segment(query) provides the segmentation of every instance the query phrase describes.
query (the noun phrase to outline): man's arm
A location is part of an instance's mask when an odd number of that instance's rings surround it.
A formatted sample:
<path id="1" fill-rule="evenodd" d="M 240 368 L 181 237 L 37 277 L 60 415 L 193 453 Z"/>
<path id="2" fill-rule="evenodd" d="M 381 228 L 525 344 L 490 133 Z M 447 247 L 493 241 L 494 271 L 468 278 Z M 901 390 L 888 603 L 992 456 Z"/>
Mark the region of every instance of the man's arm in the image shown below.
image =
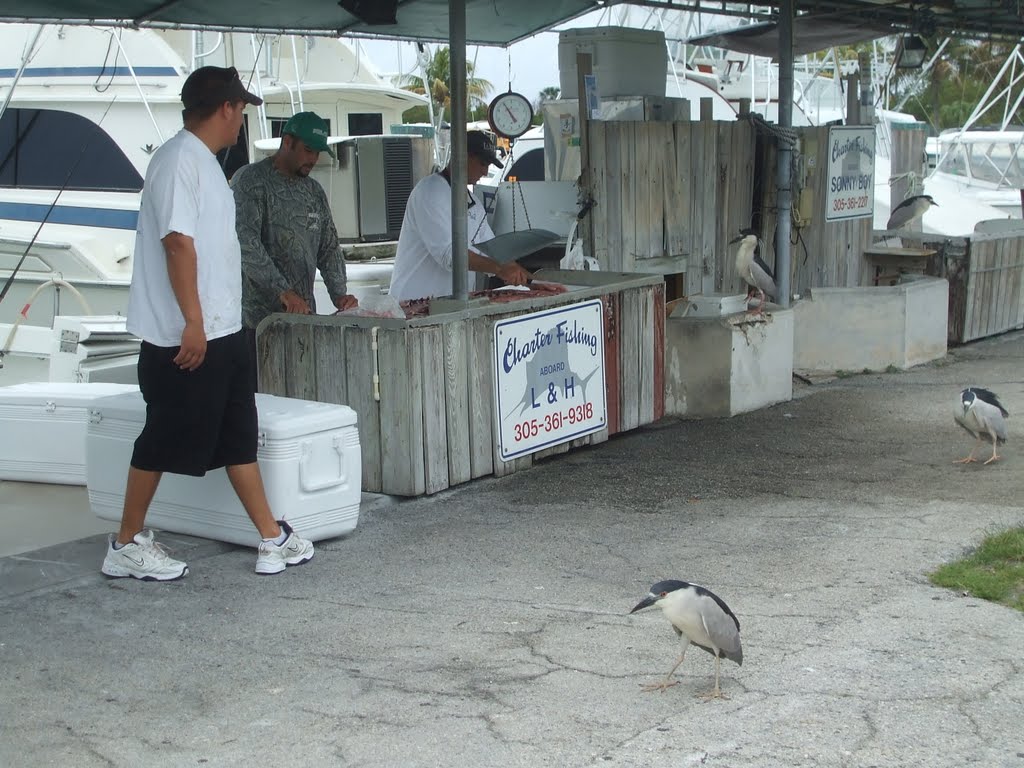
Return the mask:
<path id="1" fill-rule="evenodd" d="M 319 249 L 316 262 L 329 294 L 336 308 L 340 310 L 350 309 L 358 305 L 357 297 L 347 294 L 347 275 L 345 262 L 333 218 L 325 193 L 320 187 L 318 198 L 322 223 Z"/>
<path id="2" fill-rule="evenodd" d="M 199 367 L 205 358 L 207 343 L 197 281 L 197 258 L 193 238 L 176 232 L 171 232 L 161 240 L 166 254 L 169 280 L 185 322 L 179 352 L 172 361 L 182 369 L 191 371 Z"/>
<path id="3" fill-rule="evenodd" d="M 273 262 L 262 240 L 263 227 L 266 217 L 266 202 L 259 186 L 252 181 L 253 175 L 251 169 L 242 169 L 237 174 L 232 185 L 236 207 L 236 230 L 242 254 L 242 270 L 246 277 L 264 297 L 266 301 L 280 303 L 286 312 L 309 313 L 309 308 L 304 299 L 297 295 Z"/>
<path id="4" fill-rule="evenodd" d="M 469 270 L 497 276 L 507 284 L 514 285 L 524 285 L 533 277 L 530 273 L 515 262 L 501 264 L 490 258 L 470 249 L 469 254 Z"/>

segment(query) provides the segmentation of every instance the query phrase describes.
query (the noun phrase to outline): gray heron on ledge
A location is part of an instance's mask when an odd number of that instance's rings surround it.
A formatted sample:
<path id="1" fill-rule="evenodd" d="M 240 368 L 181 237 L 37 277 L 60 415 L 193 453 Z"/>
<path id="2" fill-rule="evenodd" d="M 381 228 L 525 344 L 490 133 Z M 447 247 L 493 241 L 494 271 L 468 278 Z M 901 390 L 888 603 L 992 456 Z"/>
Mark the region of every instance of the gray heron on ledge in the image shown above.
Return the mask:
<path id="1" fill-rule="evenodd" d="M 960 401 L 954 412 L 954 421 L 975 438 L 976 442 L 968 456 L 954 463 L 975 463 L 974 453 L 980 445 L 984 435 L 992 441 L 992 456 L 983 463 L 986 465 L 999 459 L 996 445 L 1005 443 L 1007 439 L 1007 426 L 1006 419 L 1009 415 L 995 394 L 989 390 L 977 387 L 969 387 L 960 392 Z"/>
<path id="2" fill-rule="evenodd" d="M 683 661 L 688 646 L 691 642 L 715 657 L 715 689 L 707 694 L 707 698 L 723 698 L 719 685 L 720 661 L 722 656 L 742 666 L 743 657 L 740 636 L 740 625 L 736 616 L 723 600 L 706 588 L 679 580 L 666 580 L 654 584 L 645 598 L 632 609 L 633 613 L 653 605 L 658 605 L 672 625 L 680 640 L 681 648 L 679 659 L 663 681 L 643 686 L 645 691 L 664 690 L 678 683 L 670 678 Z"/>
<path id="3" fill-rule="evenodd" d="M 773 272 L 757 253 L 759 241 L 755 230 L 745 229 L 730 244 L 739 243 L 735 258 L 735 267 L 738 274 L 748 287 L 747 297 L 748 302 L 754 291 L 758 292 L 760 301 L 758 313 L 763 315 L 766 294 L 776 300 L 778 292 Z"/>
<path id="4" fill-rule="evenodd" d="M 922 217 L 929 208 L 938 205 L 930 195 L 916 195 L 908 198 L 901 202 L 892 212 L 886 226 L 887 230 L 899 229 Z"/>

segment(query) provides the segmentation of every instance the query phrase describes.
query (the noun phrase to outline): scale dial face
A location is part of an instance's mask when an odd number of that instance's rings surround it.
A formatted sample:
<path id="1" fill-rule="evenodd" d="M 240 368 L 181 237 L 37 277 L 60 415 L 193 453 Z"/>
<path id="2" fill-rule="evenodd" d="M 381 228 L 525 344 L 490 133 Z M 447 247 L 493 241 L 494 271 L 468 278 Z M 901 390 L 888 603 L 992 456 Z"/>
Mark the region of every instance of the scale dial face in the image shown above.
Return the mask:
<path id="1" fill-rule="evenodd" d="M 495 97 L 489 105 L 488 114 L 488 121 L 492 129 L 499 135 L 505 138 L 514 139 L 525 133 L 531 126 L 534 114 L 532 105 L 526 97 L 518 93 L 510 91 Z"/>

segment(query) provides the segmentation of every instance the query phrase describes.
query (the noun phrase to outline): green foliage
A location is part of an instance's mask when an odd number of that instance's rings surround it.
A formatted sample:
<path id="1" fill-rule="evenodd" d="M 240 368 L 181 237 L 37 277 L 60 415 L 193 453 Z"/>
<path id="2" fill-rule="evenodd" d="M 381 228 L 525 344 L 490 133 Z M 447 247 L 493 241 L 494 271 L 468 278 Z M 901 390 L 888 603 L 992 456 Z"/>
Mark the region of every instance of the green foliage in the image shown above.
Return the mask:
<path id="1" fill-rule="evenodd" d="M 992 534 L 985 538 L 977 549 L 965 558 L 942 566 L 929 576 L 933 584 L 964 592 L 979 598 L 996 602 L 1024 612 L 1024 526 Z"/>
<path id="2" fill-rule="evenodd" d="M 1012 50 L 1012 46 L 999 42 L 952 39 L 940 57 L 921 80 L 918 71 L 902 71 L 896 81 L 893 92 L 897 99 L 909 93 L 911 97 L 903 109 L 930 125 L 935 132 L 962 126 L 977 106 Z M 977 127 L 996 125 L 1002 120 L 1002 109 L 994 108 L 978 120 Z M 997 86 L 995 93 L 1011 85 L 1009 74 L 1004 74 Z M 1018 108 L 1010 121 L 1019 124 L 1024 123 L 1024 109 Z M 930 41 L 929 48 L 933 51 L 938 42 Z M 1017 82 L 1013 91 L 1019 91 L 1020 86 Z"/>
<path id="3" fill-rule="evenodd" d="M 408 76 L 399 85 L 406 90 L 423 95 L 428 95 L 433 103 L 435 114 L 442 113 L 445 120 L 451 120 L 450 99 L 451 69 L 450 62 L 450 51 L 448 47 L 439 47 L 434 52 L 426 69 L 426 86 L 423 78 L 418 76 Z M 475 77 L 473 64 L 468 61 L 466 66 L 467 74 L 467 100 L 471 111 L 470 120 L 482 119 L 481 115 L 486 117 L 487 97 L 493 89 L 492 84 L 485 79 Z M 426 107 L 415 107 L 403 113 L 403 122 L 428 122 Z"/>

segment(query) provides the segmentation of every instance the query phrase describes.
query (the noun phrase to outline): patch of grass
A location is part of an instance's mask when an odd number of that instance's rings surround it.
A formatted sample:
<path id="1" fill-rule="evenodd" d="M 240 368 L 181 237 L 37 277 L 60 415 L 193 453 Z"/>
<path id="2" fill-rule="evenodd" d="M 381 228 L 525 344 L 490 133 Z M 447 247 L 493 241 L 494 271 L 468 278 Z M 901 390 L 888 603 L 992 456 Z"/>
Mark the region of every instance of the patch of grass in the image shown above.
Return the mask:
<path id="1" fill-rule="evenodd" d="M 1024 612 L 1024 527 L 1019 527 L 986 536 L 977 549 L 963 559 L 944 565 L 929 575 L 930 581 L 936 585 L 964 592 L 979 598 L 999 603 Z"/>
<path id="2" fill-rule="evenodd" d="M 843 370 L 845 369 L 840 369 L 835 371 L 836 377 L 841 379 L 850 377 L 856 375 L 854 372 Z"/>
<path id="3" fill-rule="evenodd" d="M 865 367 L 862 371 L 863 374 L 873 374 L 874 372 L 873 370 L 867 367 Z"/>
<path id="4" fill-rule="evenodd" d="M 900 369 L 896 366 L 891 364 L 886 367 L 885 372 L 891 374 L 900 372 Z"/>

